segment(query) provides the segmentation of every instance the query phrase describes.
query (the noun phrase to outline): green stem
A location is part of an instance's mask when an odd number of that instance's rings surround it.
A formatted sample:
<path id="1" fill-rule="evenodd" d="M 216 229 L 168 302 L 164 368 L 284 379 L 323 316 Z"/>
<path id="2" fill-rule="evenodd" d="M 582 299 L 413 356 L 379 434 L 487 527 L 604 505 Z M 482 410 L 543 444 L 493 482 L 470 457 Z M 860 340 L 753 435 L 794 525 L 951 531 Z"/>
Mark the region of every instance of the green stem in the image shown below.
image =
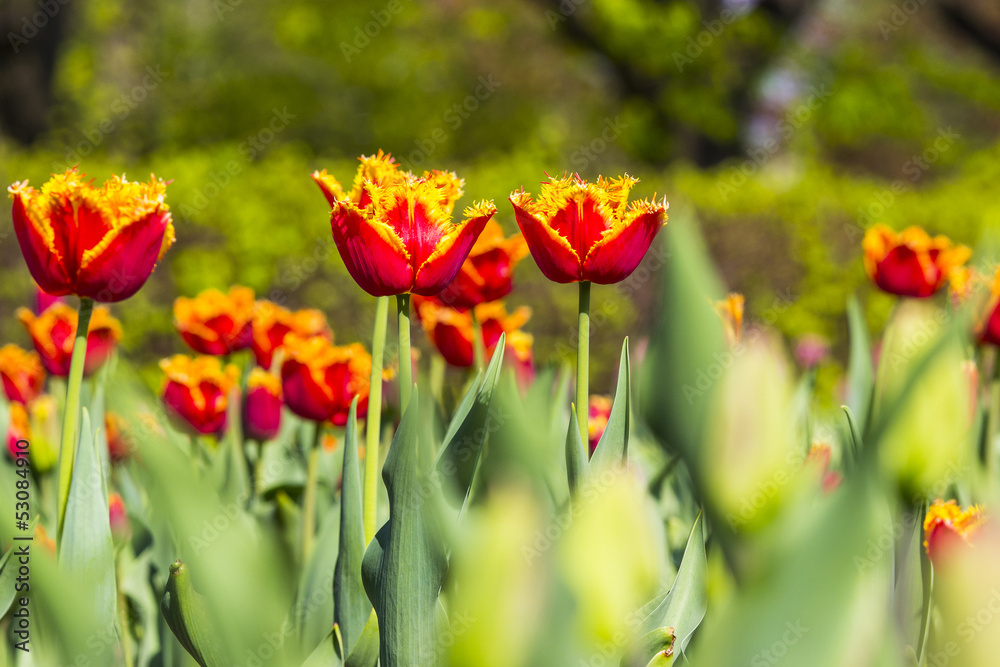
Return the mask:
<path id="1" fill-rule="evenodd" d="M 446 368 L 446 360 L 439 354 L 435 353 L 431 358 L 430 362 L 429 383 L 431 394 L 439 404 L 443 403 L 443 390 Z"/>
<path id="2" fill-rule="evenodd" d="M 576 404 L 577 416 L 582 442 L 587 443 L 589 438 L 589 346 L 590 324 L 590 300 L 591 282 L 582 280 L 579 284 L 579 309 L 577 366 L 576 385 Z"/>
<path id="3" fill-rule="evenodd" d="M 481 369 L 485 367 L 485 344 L 481 325 L 475 313 L 475 307 L 469 311 L 473 327 L 473 340 L 474 362 L 474 369 Z"/>
<path id="4" fill-rule="evenodd" d="M 313 548 L 316 523 L 316 510 L 319 456 L 322 444 L 323 423 L 316 422 L 316 427 L 314 441 L 308 457 L 306 485 L 303 504 L 302 535 L 302 564 L 307 563 Z"/>
<path id="5" fill-rule="evenodd" d="M 384 352 L 388 315 L 389 297 L 378 297 L 376 301 L 376 312 L 372 343 L 372 365 L 366 429 L 363 517 L 364 531 L 367 542 L 374 538 L 377 512 L 379 450 L 381 435 L 381 419 Z"/>
<path id="6" fill-rule="evenodd" d="M 87 336 L 94 303 L 91 298 L 81 297 L 78 313 L 77 333 L 74 343 L 69 375 L 67 379 L 67 395 L 64 409 L 59 468 L 57 543 L 61 544 L 61 538 L 68 500 L 78 437 L 80 406 L 80 394 L 87 344 Z"/>
<path id="7" fill-rule="evenodd" d="M 404 412 L 408 404 L 412 390 L 412 362 L 410 338 L 410 319 L 409 315 L 410 305 L 410 294 L 401 294 L 396 297 L 397 301 L 398 323 L 399 367 L 400 413 Z"/>

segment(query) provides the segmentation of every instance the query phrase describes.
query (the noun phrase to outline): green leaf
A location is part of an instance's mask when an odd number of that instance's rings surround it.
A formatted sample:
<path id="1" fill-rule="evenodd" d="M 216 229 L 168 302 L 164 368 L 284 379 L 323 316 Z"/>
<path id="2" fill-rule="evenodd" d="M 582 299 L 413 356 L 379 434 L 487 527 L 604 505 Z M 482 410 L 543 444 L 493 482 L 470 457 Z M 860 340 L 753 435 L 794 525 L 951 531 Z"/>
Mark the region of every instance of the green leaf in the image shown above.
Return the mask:
<path id="1" fill-rule="evenodd" d="M 677 640 L 677 647 L 682 654 L 690 641 L 691 637 L 704 618 L 707 608 L 707 562 L 705 548 L 703 517 L 699 514 L 692 528 L 678 572 L 670 591 L 663 600 L 642 623 L 643 631 L 652 632 L 658 628 L 668 626 L 672 627 Z"/>
<path id="2" fill-rule="evenodd" d="M 855 295 L 850 295 L 847 305 L 848 328 L 850 344 L 848 367 L 847 405 L 860 420 L 858 432 L 863 433 L 868 424 L 869 410 L 874 388 L 874 373 L 870 342 L 866 323 L 857 299 Z"/>
<path id="3" fill-rule="evenodd" d="M 376 534 L 365 555 L 363 563 L 363 578 L 366 591 L 378 616 L 380 641 L 380 658 L 382 667 L 415 667 L 434 664 L 437 650 L 437 601 L 445 569 L 445 554 L 431 523 L 434 503 L 440 493 L 430 473 L 430 461 L 420 460 L 428 450 L 421 442 L 421 413 L 417 390 L 414 391 L 390 448 L 382 471 L 389 499 L 389 519 Z"/>
<path id="4" fill-rule="evenodd" d="M 368 620 L 363 629 L 361 635 L 345 661 L 345 667 L 373 667 L 377 664 L 379 656 L 379 635 L 378 620 L 375 613 L 371 610 Z"/>
<path id="5" fill-rule="evenodd" d="M 339 637 L 338 628 L 335 626 L 319 644 L 302 665 L 302 667 L 340 667 L 343 663 L 342 658 L 338 651 L 339 643 Z"/>
<path id="6" fill-rule="evenodd" d="M 621 662 L 621 667 L 644 667 L 648 664 L 657 664 L 668 665 L 672 664 L 674 646 L 676 639 L 674 628 L 670 627 L 656 628 L 642 637 L 626 653 Z M 670 661 L 663 662 L 664 658 Z M 656 662 L 659 658 L 660 662 Z"/>
<path id="7" fill-rule="evenodd" d="M 435 465 L 442 478 L 450 481 L 447 497 L 454 506 L 463 505 L 469 493 L 479 458 L 490 432 L 489 421 L 494 392 L 498 382 L 504 354 L 505 338 L 502 334 L 481 382 L 474 383 L 460 405 L 459 411 L 451 423 L 444 439 L 444 445 L 438 455 Z M 464 414 L 464 418 L 458 423 L 457 415 Z M 469 401 L 471 395 L 475 398 Z"/>
<path id="8" fill-rule="evenodd" d="M 10 559 L 19 545 L 27 544 L 26 541 L 15 540 L 11 546 L 0 559 L 0 618 L 4 617 L 11 608 L 16 597 L 16 579 L 18 575 L 19 563 Z M 26 535 L 34 535 L 38 521 L 37 517 L 30 522 Z"/>
<path id="9" fill-rule="evenodd" d="M 568 484 L 571 493 L 575 491 L 589 473 L 589 464 L 585 447 L 581 440 L 580 432 L 575 409 L 571 413 L 570 422 L 566 437 L 566 443 L 565 448 Z"/>
<path id="10" fill-rule="evenodd" d="M 617 388 L 613 406 L 605 429 L 595 450 L 590 462 L 595 469 L 604 469 L 627 463 L 630 428 L 630 365 L 627 336 L 623 343 L 620 360 Z"/>
<path id="11" fill-rule="evenodd" d="M 863 448 L 863 443 L 861 433 L 851 408 L 845 405 L 841 407 L 845 414 L 847 420 L 851 445 L 852 462 L 856 464 L 859 460 L 860 454 Z"/>
<path id="12" fill-rule="evenodd" d="M 361 576 L 361 568 L 366 546 L 363 522 L 362 493 L 357 450 L 358 442 L 356 413 L 358 400 L 356 396 L 352 403 L 345 431 L 340 516 L 339 549 L 335 565 L 333 582 L 334 620 L 339 627 L 343 638 L 346 653 L 351 654 L 371 613 L 372 606 L 365 592 Z"/>
<path id="13" fill-rule="evenodd" d="M 295 618 L 301 644 L 304 649 L 315 646 L 318 640 L 328 633 L 334 622 L 334 607 L 333 588 L 331 580 L 335 562 L 338 557 L 338 539 L 340 532 L 340 517 L 338 512 L 328 512 L 319 529 L 314 549 L 302 572 L 295 604 Z"/>
<path id="14" fill-rule="evenodd" d="M 59 564 L 68 573 L 87 587 L 92 605 L 85 613 L 92 614 L 104 629 L 114 624 L 117 596 L 114 547 L 110 527 L 106 485 L 103 473 L 103 465 L 97 450 L 89 410 L 83 407 L 80 439 L 73 467 L 62 537 L 59 547 Z"/>
<path id="15" fill-rule="evenodd" d="M 138 640 L 136 667 L 147 667 L 160 651 L 160 638 L 157 630 L 159 621 L 158 607 L 155 594 L 150 582 L 150 566 L 153 552 L 147 549 L 137 557 L 128 561 L 123 567 L 123 574 L 121 582 L 121 592 L 131 601 L 138 616 L 137 620 L 141 628 L 141 636 Z"/>
<path id="16" fill-rule="evenodd" d="M 216 642 L 218 634 L 213 628 L 208 615 L 205 599 L 194 590 L 186 565 L 178 559 L 170 568 L 170 573 L 161 604 L 161 610 L 168 625 L 181 644 L 201 667 L 223 667 L 229 664 L 225 659 Z"/>

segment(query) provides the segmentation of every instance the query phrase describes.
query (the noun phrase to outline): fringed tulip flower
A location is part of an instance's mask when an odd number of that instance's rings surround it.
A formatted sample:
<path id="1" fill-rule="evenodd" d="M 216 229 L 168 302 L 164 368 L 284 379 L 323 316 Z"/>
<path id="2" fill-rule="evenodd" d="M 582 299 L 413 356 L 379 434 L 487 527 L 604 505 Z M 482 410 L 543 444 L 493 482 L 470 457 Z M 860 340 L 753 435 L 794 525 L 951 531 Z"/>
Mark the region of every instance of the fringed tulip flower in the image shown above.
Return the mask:
<path id="1" fill-rule="evenodd" d="M 162 393 L 164 403 L 169 413 L 179 418 L 198 434 L 219 436 L 225 431 L 230 394 L 237 385 L 239 372 L 234 365 L 223 366 L 218 358 L 209 356 L 192 357 L 176 355 L 159 363 L 165 375 Z"/>
<path id="2" fill-rule="evenodd" d="M 254 292 L 247 287 L 232 286 L 226 294 L 216 289 L 205 290 L 193 298 L 179 297 L 174 302 L 174 325 L 184 340 L 196 353 L 212 355 L 225 355 L 251 347 L 253 340 L 252 324 L 254 307 Z"/>
<path id="3" fill-rule="evenodd" d="M 314 309 L 306 309 L 295 311 L 290 311 L 269 301 L 262 300 L 255 303 L 253 318 L 253 351 L 258 365 L 265 369 L 271 368 L 273 354 L 283 343 L 288 334 L 293 333 L 304 338 L 320 336 L 332 341 L 333 335 L 322 312 Z"/>
<path id="4" fill-rule="evenodd" d="M 884 225 L 878 224 L 868 230 L 863 240 L 864 260 L 866 271 L 875 284 L 885 292 L 899 296 L 923 298 L 931 296 L 947 283 L 955 270 L 963 266 L 972 254 L 968 247 L 954 244 L 945 236 L 931 237 L 920 227 L 911 227 L 898 234 Z"/>
<path id="5" fill-rule="evenodd" d="M 937 499 L 929 507 L 923 523 L 925 540 L 924 544 L 931 561 L 938 562 L 942 554 L 959 546 L 967 545 L 986 520 L 982 507 L 976 504 L 963 511 L 954 500 L 944 501 Z"/>
<path id="6" fill-rule="evenodd" d="M 133 182 L 114 176 L 102 186 L 96 187 L 74 168 L 54 176 L 38 191 L 29 186 L 27 181 L 12 184 L 8 189 L 13 202 L 14 229 L 30 273 L 42 290 L 53 296 L 72 294 L 102 302 L 117 302 L 132 296 L 147 280 L 156 264 L 174 241 L 174 232 L 165 198 L 166 183 L 153 177 L 146 183 Z"/>
<path id="7" fill-rule="evenodd" d="M 273 438 L 279 433 L 281 422 L 281 413 L 283 404 L 280 379 L 260 368 L 253 368 L 250 374 L 247 385 L 247 391 L 243 415 L 244 433 L 246 437 L 263 442 Z"/>
<path id="8" fill-rule="evenodd" d="M 7 440 L 8 452 L 12 460 L 18 458 L 18 452 L 24 451 L 16 444 L 20 441 L 31 441 L 30 419 L 26 407 L 20 403 L 12 403 L 9 407 L 9 422 L 7 426 Z"/>
<path id="9" fill-rule="evenodd" d="M 0 376 L 5 394 L 10 401 L 23 404 L 27 404 L 40 395 L 44 387 L 45 377 L 45 372 L 37 352 L 29 352 L 11 343 L 0 348 Z"/>
<path id="10" fill-rule="evenodd" d="M 593 454 L 607 426 L 613 404 L 613 400 L 610 396 L 602 395 L 592 395 L 589 400 L 589 404 L 588 408 L 589 416 L 588 430 L 589 436 L 589 454 Z"/>
<path id="11" fill-rule="evenodd" d="M 498 300 L 507 296 L 512 290 L 512 275 L 514 267 L 529 253 L 523 237 L 520 233 L 506 238 L 500 225 L 495 220 L 490 220 L 479 237 L 452 283 L 437 296 L 442 302 L 454 308 L 463 309 L 471 308 L 479 304 Z"/>
<path id="12" fill-rule="evenodd" d="M 739 343 L 742 331 L 745 303 L 744 295 L 737 293 L 730 293 L 726 298 L 714 304 L 717 313 L 723 323 L 726 341 L 730 345 L 735 345 Z"/>
<path id="13" fill-rule="evenodd" d="M 599 178 L 596 183 L 588 183 L 575 174 L 561 178 L 553 178 L 541 184 L 541 193 L 537 200 L 523 190 L 510 196 L 517 220 L 531 254 L 543 274 L 550 280 L 560 283 L 586 281 L 602 284 L 616 283 L 625 279 L 635 270 L 666 220 L 667 203 L 644 200 L 627 204 L 629 192 L 638 180 L 627 175 L 614 179 Z"/>
<path id="14" fill-rule="evenodd" d="M 350 275 L 366 291 L 374 297 L 407 294 L 434 295 L 442 291 L 455 277 L 473 245 L 496 209 L 492 202 L 480 202 L 465 210 L 465 220 L 454 222 L 451 215 L 454 204 L 462 193 L 463 181 L 450 172 L 428 171 L 419 177 L 398 170 L 390 157 L 380 154 L 372 158 L 364 158 L 351 194 L 347 196 L 333 178 L 320 171 L 313 176 L 331 204 L 331 227 L 334 240 Z"/>
<path id="15" fill-rule="evenodd" d="M 38 316 L 25 308 L 18 309 L 17 316 L 26 328 L 46 370 L 53 375 L 66 378 L 69 374 L 78 317 L 77 312 L 64 303 L 56 302 Z M 122 328 L 117 319 L 113 318 L 107 308 L 99 306 L 94 309 L 89 321 L 86 355 L 82 374 L 89 375 L 99 369 L 110 356 L 122 337 Z"/>
<path id="16" fill-rule="evenodd" d="M 285 358 L 281 370 L 282 388 L 286 405 L 296 414 L 303 418 L 321 422 L 330 421 L 341 426 L 346 424 L 353 396 L 358 396 L 357 417 L 362 418 L 367 415 L 372 359 L 360 343 L 337 347 L 323 337 L 303 338 L 292 334 L 286 337 L 284 346 Z"/>
<path id="17" fill-rule="evenodd" d="M 458 310 L 444 305 L 434 298 L 422 298 L 415 301 L 419 319 L 429 339 L 449 365 L 460 367 L 472 367 L 475 362 L 475 334 L 477 321 L 480 328 L 483 347 L 487 356 L 492 354 L 502 334 L 511 334 L 521 328 L 530 317 L 531 309 L 522 306 L 509 315 L 502 302 L 493 302 L 475 306 L 475 321 L 469 311 Z"/>

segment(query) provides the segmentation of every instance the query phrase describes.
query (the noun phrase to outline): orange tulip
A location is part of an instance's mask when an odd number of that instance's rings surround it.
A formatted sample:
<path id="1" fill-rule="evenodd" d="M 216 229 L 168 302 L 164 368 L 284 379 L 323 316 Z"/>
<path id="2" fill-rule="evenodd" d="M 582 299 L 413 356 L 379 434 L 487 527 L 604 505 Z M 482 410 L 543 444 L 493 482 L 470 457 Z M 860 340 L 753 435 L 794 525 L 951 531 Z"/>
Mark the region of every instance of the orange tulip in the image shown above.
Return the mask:
<path id="1" fill-rule="evenodd" d="M 232 286 L 226 294 L 216 289 L 205 290 L 193 298 L 179 297 L 174 302 L 174 324 L 183 339 L 196 353 L 213 355 L 225 355 L 251 346 L 253 342 L 252 324 L 254 304 L 254 292 L 247 287 Z"/>
<path id="2" fill-rule="evenodd" d="M 254 367 L 248 379 L 247 392 L 243 414 L 244 436 L 263 442 L 273 438 L 279 433 L 281 422 L 281 414 L 283 403 L 280 379 L 260 368 Z"/>
<path id="3" fill-rule="evenodd" d="M 899 296 L 918 297 L 929 297 L 946 284 L 957 269 L 964 265 L 971 255 L 970 249 L 962 245 L 953 245 L 952 241 L 943 236 L 931 237 L 920 227 L 911 227 L 898 234 L 882 224 L 877 224 L 866 232 L 863 242 L 865 268 L 869 276 L 879 288 L 888 293 Z"/>
<path id="4" fill-rule="evenodd" d="M 331 421 L 337 425 L 345 425 L 353 397 L 358 396 L 357 417 L 362 418 L 367 415 L 372 359 L 360 343 L 339 347 L 322 337 L 304 338 L 291 333 L 285 339 L 283 349 L 286 355 L 281 370 L 282 388 L 286 405 L 296 414 L 306 419 L 317 421 Z"/>
<path id="5" fill-rule="evenodd" d="M 939 562 L 940 557 L 958 546 L 967 545 L 985 521 L 985 516 L 981 506 L 975 504 L 963 511 L 954 500 L 944 501 L 937 499 L 928 509 L 923 525 L 925 537 L 924 545 L 932 562 Z"/>
<path id="6" fill-rule="evenodd" d="M 23 404 L 27 404 L 39 396 L 43 389 L 45 380 L 45 373 L 37 352 L 29 352 L 13 344 L 9 344 L 0 348 L 0 377 L 3 383 L 3 387 L 8 400 Z"/>
<path id="7" fill-rule="evenodd" d="M 473 307 L 479 304 L 499 300 L 508 295 L 512 289 L 512 273 L 514 268 L 529 252 L 523 236 L 519 233 L 505 239 L 502 228 L 495 220 L 490 220 L 477 240 L 454 280 L 438 297 L 444 303 L 454 308 L 465 309 Z"/>
<path id="8" fill-rule="evenodd" d="M 115 175 L 101 187 L 96 187 L 74 168 L 54 176 L 38 192 L 25 182 L 15 183 L 8 188 L 13 204 L 14 229 L 23 255 L 33 278 L 44 291 L 55 296 L 73 294 L 103 302 L 115 302 L 128 298 L 140 289 L 174 240 L 174 232 L 165 198 L 166 183 L 153 177 L 146 183 L 131 182 Z"/>
<path id="9" fill-rule="evenodd" d="M 78 318 L 77 312 L 63 302 L 56 302 L 38 316 L 25 308 L 19 308 L 16 314 L 27 330 L 46 370 L 54 376 L 68 377 Z M 109 358 L 118 342 L 122 339 L 122 329 L 119 321 L 111 316 L 107 308 L 99 306 L 94 308 L 89 322 L 86 355 L 84 365 L 84 375 L 91 375 Z"/>
<path id="10" fill-rule="evenodd" d="M 475 325 L 471 313 L 446 306 L 435 298 L 416 298 L 415 303 L 418 316 L 428 338 L 449 364 L 458 367 L 470 367 L 474 364 L 475 348 Z M 521 307 L 509 315 L 501 301 L 477 305 L 474 310 L 480 329 L 484 349 L 487 355 L 492 355 L 501 335 L 505 333 L 509 335 L 518 330 L 527 322 L 531 314 L 530 308 Z"/>
<path id="11" fill-rule="evenodd" d="M 199 434 L 222 435 L 227 425 L 227 412 L 230 394 L 238 382 L 239 370 L 233 365 L 224 366 L 217 358 L 209 356 L 192 357 L 176 355 L 159 363 L 165 374 L 162 396 L 165 406 L 172 415 L 179 418 Z"/>
<path id="12" fill-rule="evenodd" d="M 523 190 L 511 194 L 510 198 L 518 223 L 533 257 L 542 273 L 550 280 L 560 283 L 584 281 L 605 284 L 620 282 L 629 276 L 641 261 L 659 230 L 666 222 L 667 202 L 638 201 L 627 205 L 629 192 L 638 180 L 626 175 L 616 179 L 599 178 L 593 185 L 575 175 L 551 179 L 541 184 L 541 194 L 536 201 Z"/>
<path id="13" fill-rule="evenodd" d="M 463 181 L 453 173 L 436 171 L 426 172 L 420 177 L 399 170 L 391 157 L 380 153 L 375 156 L 361 158 L 361 166 L 350 194 L 345 194 L 338 182 L 323 171 L 312 174 L 331 205 L 331 226 L 334 239 L 348 272 L 363 289 L 373 296 L 385 296 L 412 293 L 428 296 L 441 292 L 455 277 L 473 245 L 496 209 L 492 202 L 480 202 L 466 209 L 464 221 L 453 222 L 451 213 L 456 200 L 461 196 Z"/>
<path id="14" fill-rule="evenodd" d="M 270 368 L 274 351 L 281 346 L 286 336 L 291 333 L 307 338 L 314 336 L 321 336 L 333 341 L 333 335 L 322 312 L 314 309 L 305 309 L 292 312 L 269 301 L 261 300 L 254 305 L 253 324 L 253 349 L 257 364 L 266 369 Z"/>

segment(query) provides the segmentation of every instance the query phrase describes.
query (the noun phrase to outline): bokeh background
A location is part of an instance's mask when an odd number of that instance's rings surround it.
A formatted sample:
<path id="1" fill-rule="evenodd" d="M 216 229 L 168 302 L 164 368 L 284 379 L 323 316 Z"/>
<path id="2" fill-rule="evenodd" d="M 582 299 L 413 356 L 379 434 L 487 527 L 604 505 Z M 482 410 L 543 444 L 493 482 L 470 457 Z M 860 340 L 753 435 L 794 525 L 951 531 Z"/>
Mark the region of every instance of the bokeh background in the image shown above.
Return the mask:
<path id="1" fill-rule="evenodd" d="M 586 178 L 626 171 L 642 178 L 637 195 L 667 195 L 673 216 L 697 216 L 728 287 L 747 294 L 748 318 L 772 323 L 792 341 L 812 332 L 832 341 L 834 354 L 821 370 L 821 386 L 834 390 L 846 347 L 845 298 L 861 291 L 871 326 L 881 325 L 892 299 L 868 291 L 859 249 L 863 230 L 879 220 L 898 228 L 914 223 L 972 245 L 1000 221 L 1000 114 L 1000 6 L 991 0 L 561 0 L 415 2 L 396 0 L 250 2 L 246 0 L 3 0 L 0 9 L 0 181 L 41 181 L 72 164 L 101 181 L 112 173 L 173 179 L 168 195 L 179 239 L 144 290 L 114 310 L 126 328 L 125 353 L 145 363 L 177 350 L 169 310 L 174 297 L 239 282 L 291 307 L 312 306 L 325 310 L 340 342 L 368 339 L 374 303 L 348 278 L 330 237 L 326 203 L 308 174 L 320 167 L 349 182 L 358 155 L 385 149 L 409 169 L 442 168 L 456 171 L 467 180 L 465 199 L 495 198 L 503 226 L 516 229 L 506 196 L 522 186 L 530 192 L 545 175 L 576 171 Z M 638 335 L 650 321 L 655 280 L 595 291 L 595 390 L 607 389 L 622 335 Z M 575 320 L 576 291 L 546 282 L 529 258 L 520 265 L 509 305 L 530 304 L 539 360 L 571 359 L 573 351 L 560 345 Z M 0 339 L 29 344 L 12 311 L 31 302 L 33 289 L 4 207 L 0 215 Z"/>

